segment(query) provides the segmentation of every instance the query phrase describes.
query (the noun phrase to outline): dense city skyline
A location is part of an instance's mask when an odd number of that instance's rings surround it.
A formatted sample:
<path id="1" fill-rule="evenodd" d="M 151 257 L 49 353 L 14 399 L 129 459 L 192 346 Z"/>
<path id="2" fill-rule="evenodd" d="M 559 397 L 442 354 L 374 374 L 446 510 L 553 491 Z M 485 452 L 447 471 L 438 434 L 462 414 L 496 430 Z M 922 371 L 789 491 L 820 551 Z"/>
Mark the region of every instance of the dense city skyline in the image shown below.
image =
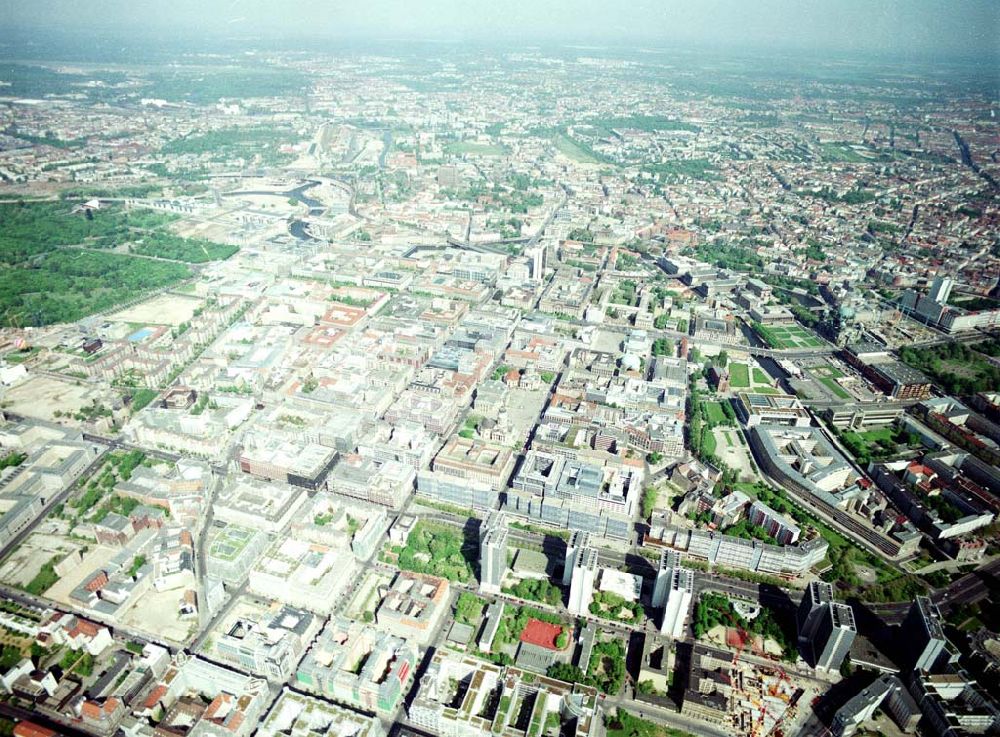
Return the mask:
<path id="1" fill-rule="evenodd" d="M 267 3 L 262 0 L 0 3 L 0 461 L 0 737 L 979 737 L 1000 732 L 1000 256 L 1000 134 L 995 3 L 869 2 L 473 2 Z"/>

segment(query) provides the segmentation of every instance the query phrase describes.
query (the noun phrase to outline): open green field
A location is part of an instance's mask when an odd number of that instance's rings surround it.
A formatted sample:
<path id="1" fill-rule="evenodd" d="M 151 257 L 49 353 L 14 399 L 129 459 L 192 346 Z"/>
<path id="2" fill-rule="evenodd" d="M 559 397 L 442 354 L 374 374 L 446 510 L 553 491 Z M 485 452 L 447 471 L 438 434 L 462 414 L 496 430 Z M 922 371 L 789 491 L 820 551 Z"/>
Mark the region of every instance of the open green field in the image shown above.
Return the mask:
<path id="1" fill-rule="evenodd" d="M 727 418 L 720 402 L 711 401 L 703 403 L 704 410 L 708 423 L 713 426 L 727 423 Z"/>
<path id="2" fill-rule="evenodd" d="M 994 341 L 986 341 L 974 347 L 954 342 L 935 346 L 916 348 L 906 346 L 900 349 L 900 357 L 904 362 L 926 374 L 950 394 L 969 394 L 1000 389 L 1000 368 L 989 361 L 988 356 L 1000 353 L 1000 346 Z"/>
<path id="3" fill-rule="evenodd" d="M 445 145 L 444 149 L 445 153 L 458 155 L 465 154 L 488 156 L 502 156 L 508 154 L 508 148 L 499 144 L 485 144 L 468 141 L 460 141 L 451 143 Z"/>
<path id="4" fill-rule="evenodd" d="M 601 130 L 603 135 L 610 135 L 613 129 L 623 129 L 640 130 L 646 132 L 675 131 L 683 131 L 696 133 L 700 131 L 699 127 L 693 124 L 668 118 L 660 115 L 631 115 L 633 116 L 621 117 L 595 118 L 587 121 L 588 124 Z"/>
<path id="5" fill-rule="evenodd" d="M 771 380 L 767 373 L 761 369 L 755 367 L 753 370 L 753 382 L 756 384 L 770 384 Z"/>
<path id="6" fill-rule="evenodd" d="M 300 139 L 294 128 L 260 126 L 258 127 L 237 127 L 190 135 L 167 142 L 161 149 L 161 153 L 173 155 L 183 154 L 204 155 L 215 161 L 222 162 L 238 158 L 249 159 L 259 156 L 262 163 L 274 165 L 294 160 L 294 154 L 281 152 L 282 146 L 293 144 Z"/>
<path id="7" fill-rule="evenodd" d="M 842 387 L 838 384 L 834 378 L 830 377 L 819 377 L 820 382 L 824 384 L 834 395 L 841 399 L 850 399 L 851 395 Z"/>
<path id="8" fill-rule="evenodd" d="M 0 276 L 0 323 L 39 326 L 77 320 L 88 315 L 132 300 L 146 293 L 192 276 L 185 263 L 200 263 L 228 258 L 238 250 L 237 246 L 178 236 L 168 228 L 179 217 L 144 209 L 127 209 L 117 205 L 106 205 L 98 210 L 75 212 L 72 201 L 0 204 L 0 263 L 5 264 Z"/>
<path id="9" fill-rule="evenodd" d="M 703 429 L 701 441 L 702 452 L 707 457 L 711 457 L 715 455 L 717 448 L 717 442 L 711 427 L 706 425 Z"/>
<path id="10" fill-rule="evenodd" d="M 829 364 L 823 365 L 810 369 L 810 373 L 831 392 L 838 398 L 843 399 L 850 399 L 851 395 L 838 383 L 838 379 L 844 378 L 845 374 L 838 368 Z"/>
<path id="11" fill-rule="evenodd" d="M 732 363 L 730 366 L 730 386 L 733 388 L 750 388 L 750 374 L 748 366 L 742 363 Z"/>
<path id="12" fill-rule="evenodd" d="M 870 161 L 872 157 L 864 155 L 851 146 L 851 144 L 844 142 L 830 142 L 819 144 L 822 160 L 830 162 L 861 163 Z"/>
<path id="13" fill-rule="evenodd" d="M 110 308 L 191 276 L 190 270 L 183 264 L 155 261 L 117 254 L 82 251 L 56 251 L 34 259 L 31 267 L 17 266 L 0 269 L 0 314 L 5 315 L 0 322 L 10 325 L 15 319 L 23 326 L 40 326 L 63 322 L 73 322 L 93 313 Z"/>
<path id="14" fill-rule="evenodd" d="M 755 330 L 770 347 L 781 350 L 802 349 L 821 347 L 824 343 L 808 330 L 800 325 L 765 326 L 758 324 L 754 324 Z"/>
<path id="15" fill-rule="evenodd" d="M 872 460 L 885 460 L 895 456 L 901 451 L 922 447 L 918 437 L 897 426 L 887 426 L 862 432 L 848 431 L 841 431 L 840 437 L 844 444 L 860 464 L 866 465 Z"/>
<path id="16" fill-rule="evenodd" d="M 823 377 L 828 377 L 834 379 L 839 379 L 844 377 L 844 374 L 841 370 L 834 366 L 828 364 L 816 368 L 811 371 L 816 375 Z"/>
<path id="17" fill-rule="evenodd" d="M 605 163 L 596 153 L 587 147 L 575 141 L 564 133 L 560 132 L 553 137 L 553 142 L 558 151 L 569 158 L 579 163 L 596 164 Z"/>

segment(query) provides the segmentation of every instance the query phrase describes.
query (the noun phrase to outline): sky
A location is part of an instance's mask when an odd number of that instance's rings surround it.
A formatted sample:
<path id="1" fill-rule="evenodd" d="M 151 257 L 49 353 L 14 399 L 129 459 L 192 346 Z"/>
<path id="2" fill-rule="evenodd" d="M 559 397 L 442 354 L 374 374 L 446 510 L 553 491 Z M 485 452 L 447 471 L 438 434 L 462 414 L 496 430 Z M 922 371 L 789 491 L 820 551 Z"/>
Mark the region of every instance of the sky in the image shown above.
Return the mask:
<path id="1" fill-rule="evenodd" d="M 609 45 L 648 44 L 686 44 L 703 46 L 873 52 L 907 55 L 1000 55 L 1000 0 L 351 0 L 34 0 L 0 0 L 0 25 L 17 28 L 47 28 L 78 33 L 134 31 L 236 36 L 240 35 L 385 40 L 491 41 L 535 43 L 547 41 Z"/>

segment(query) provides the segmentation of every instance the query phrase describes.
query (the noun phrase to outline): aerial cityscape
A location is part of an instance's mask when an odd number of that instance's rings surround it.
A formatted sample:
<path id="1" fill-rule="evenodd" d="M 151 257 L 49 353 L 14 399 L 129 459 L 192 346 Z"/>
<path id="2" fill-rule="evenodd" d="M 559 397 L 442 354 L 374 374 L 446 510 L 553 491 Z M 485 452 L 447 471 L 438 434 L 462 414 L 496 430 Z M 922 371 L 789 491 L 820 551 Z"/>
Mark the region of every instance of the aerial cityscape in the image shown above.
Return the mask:
<path id="1" fill-rule="evenodd" d="M 992 2 L 721 0 L 611 7 L 586 0 L 512 1 L 508 20 L 491 3 L 375 0 L 370 9 L 253 1 L 77 4 L 0 2 L 0 275 L 0 737 L 958 737 L 1000 730 L 1000 363 L 1000 5 Z"/>

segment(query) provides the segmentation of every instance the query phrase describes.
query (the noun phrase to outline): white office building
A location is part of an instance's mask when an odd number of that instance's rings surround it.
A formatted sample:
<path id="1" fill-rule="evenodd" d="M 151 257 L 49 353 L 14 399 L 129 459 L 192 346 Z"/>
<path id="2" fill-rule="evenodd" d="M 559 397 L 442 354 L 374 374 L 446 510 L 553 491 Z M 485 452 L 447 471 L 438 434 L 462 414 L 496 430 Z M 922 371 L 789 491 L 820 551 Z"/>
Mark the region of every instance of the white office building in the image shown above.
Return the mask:
<path id="1" fill-rule="evenodd" d="M 667 595 L 661 627 L 661 633 L 675 639 L 683 638 L 688 614 L 690 610 L 694 589 L 694 577 L 691 571 L 679 567 L 672 570 L 669 589 Z"/>
<path id="2" fill-rule="evenodd" d="M 582 531 L 574 531 L 571 536 L 567 544 L 562 581 L 563 586 L 568 586 L 571 582 L 577 554 L 582 548 L 589 547 L 590 541 L 589 533 Z"/>
<path id="3" fill-rule="evenodd" d="M 671 550 L 662 550 L 660 559 L 656 576 L 652 598 L 652 605 L 655 607 L 664 607 L 670 590 L 673 570 L 680 568 L 680 556 L 678 552 Z"/>
<path id="4" fill-rule="evenodd" d="M 570 614 L 579 615 L 588 613 L 592 599 L 598 564 L 598 554 L 596 549 L 588 547 L 579 549 L 575 554 L 572 570 L 568 608 Z"/>
<path id="5" fill-rule="evenodd" d="M 507 544 L 508 532 L 505 518 L 503 514 L 491 514 L 482 524 L 480 532 L 480 590 L 489 593 L 499 593 L 507 564 Z"/>

